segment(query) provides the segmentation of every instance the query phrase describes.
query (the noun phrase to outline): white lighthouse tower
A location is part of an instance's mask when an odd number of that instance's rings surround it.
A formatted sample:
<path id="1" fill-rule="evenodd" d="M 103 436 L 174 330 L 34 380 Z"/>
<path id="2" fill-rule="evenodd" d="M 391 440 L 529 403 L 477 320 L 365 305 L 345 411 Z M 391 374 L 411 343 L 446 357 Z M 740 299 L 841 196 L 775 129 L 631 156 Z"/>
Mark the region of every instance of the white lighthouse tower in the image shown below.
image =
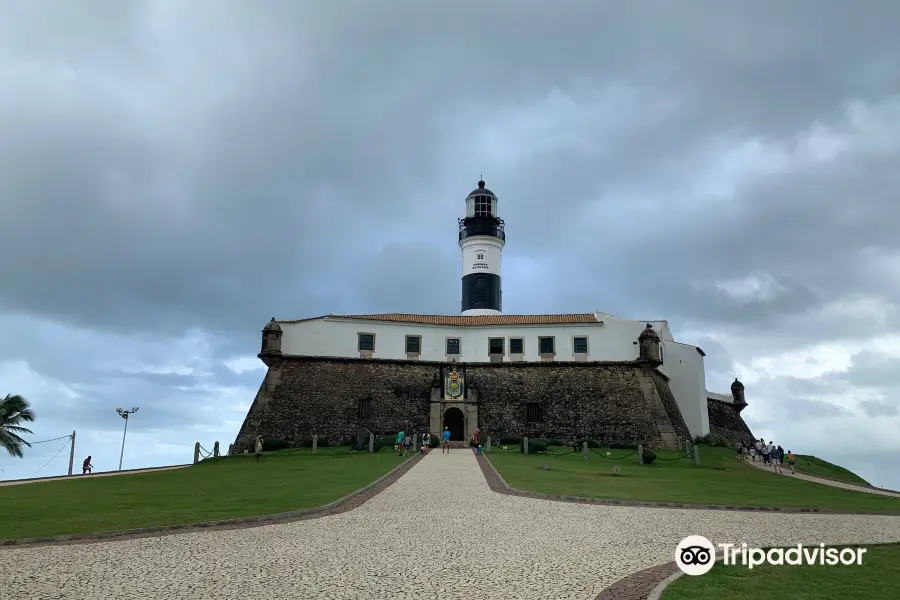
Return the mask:
<path id="1" fill-rule="evenodd" d="M 482 179 L 478 184 L 478 188 L 471 192 L 466 199 L 466 217 L 459 220 L 459 244 L 462 255 L 462 298 L 461 309 L 462 315 L 500 315 L 502 310 L 501 259 L 505 241 L 504 221 L 498 217 L 498 200 L 495 194 L 485 187 L 485 183 Z"/>

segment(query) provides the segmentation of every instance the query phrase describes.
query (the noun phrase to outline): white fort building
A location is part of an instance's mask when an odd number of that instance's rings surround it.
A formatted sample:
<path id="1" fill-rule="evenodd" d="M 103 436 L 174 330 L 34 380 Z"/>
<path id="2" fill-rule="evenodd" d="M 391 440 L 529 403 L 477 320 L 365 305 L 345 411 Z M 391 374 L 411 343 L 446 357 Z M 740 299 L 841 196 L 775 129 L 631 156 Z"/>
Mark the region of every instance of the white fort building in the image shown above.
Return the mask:
<path id="1" fill-rule="evenodd" d="M 450 426 L 456 439 L 465 439 L 477 428 L 497 436 L 525 435 L 645 443 L 674 446 L 683 438 L 715 433 L 735 440 L 753 437 L 739 415 L 746 405 L 743 385 L 735 380 L 730 394 L 707 391 L 703 352 L 699 347 L 676 341 L 666 320 L 628 320 L 604 313 L 503 315 L 501 266 L 506 234 L 497 196 L 481 182 L 466 198 L 466 216 L 459 220 L 458 242 L 462 259 L 460 315 L 395 314 L 329 315 L 300 319 L 271 321 L 264 329 L 261 357 L 270 369 L 237 440 L 240 446 L 257 434 L 298 440 L 314 434 L 344 439 L 365 433 L 388 434 L 397 430 L 437 432 Z"/>

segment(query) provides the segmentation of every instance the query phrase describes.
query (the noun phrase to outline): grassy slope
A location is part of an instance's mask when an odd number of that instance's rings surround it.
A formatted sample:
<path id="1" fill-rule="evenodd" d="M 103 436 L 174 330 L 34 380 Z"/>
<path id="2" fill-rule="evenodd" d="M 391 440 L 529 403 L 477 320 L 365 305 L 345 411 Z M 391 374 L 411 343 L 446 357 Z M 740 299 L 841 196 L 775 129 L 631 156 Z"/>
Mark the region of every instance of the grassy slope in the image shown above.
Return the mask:
<path id="1" fill-rule="evenodd" d="M 896 600 L 900 587 L 900 544 L 869 548 L 863 558 L 863 566 L 772 566 L 764 565 L 750 570 L 743 567 L 718 565 L 706 575 L 694 577 L 683 576 L 665 589 L 661 600 L 797 600 Z"/>
<path id="2" fill-rule="evenodd" d="M 584 461 L 580 453 L 557 457 L 498 451 L 491 454 L 490 460 L 511 487 L 537 492 L 597 498 L 675 502 L 702 504 L 793 507 L 811 507 L 851 511 L 900 513 L 900 499 L 853 491 L 777 476 L 746 465 L 734 457 L 734 451 L 726 448 L 701 447 L 701 467 L 683 460 L 666 460 L 678 456 L 674 451 L 658 451 L 658 460 L 653 465 L 638 465 L 634 456 L 618 461 L 606 459 L 591 451 L 588 461 Z M 610 452 L 612 457 L 622 457 L 630 451 L 604 449 L 597 452 Z M 620 464 L 622 477 L 610 476 L 614 464 Z M 551 469 L 542 471 L 541 464 L 547 464 Z M 554 452 L 563 452 L 567 449 L 555 448 Z"/>
<path id="3" fill-rule="evenodd" d="M 805 474 L 833 479 L 847 483 L 858 485 L 868 486 L 870 483 L 849 470 L 832 463 L 823 460 L 813 456 L 805 455 L 796 455 L 796 462 L 795 469 Z"/>
<path id="4" fill-rule="evenodd" d="M 276 513 L 328 504 L 371 483 L 404 460 L 392 452 L 339 454 L 340 450 L 329 450 L 313 456 L 309 450 L 266 454 L 266 460 L 257 463 L 251 454 L 200 463 L 188 468 L 162 472 L 45 482 L 0 487 L 0 538 L 36 537 L 118 530 L 151 526 L 192 523 Z"/>

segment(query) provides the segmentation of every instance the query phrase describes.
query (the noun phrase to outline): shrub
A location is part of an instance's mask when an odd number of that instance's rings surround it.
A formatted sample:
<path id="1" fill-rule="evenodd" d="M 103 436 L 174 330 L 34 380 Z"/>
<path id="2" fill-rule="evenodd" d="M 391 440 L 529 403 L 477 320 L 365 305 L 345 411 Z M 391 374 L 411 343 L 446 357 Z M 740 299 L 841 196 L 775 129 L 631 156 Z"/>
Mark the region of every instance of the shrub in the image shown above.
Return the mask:
<path id="1" fill-rule="evenodd" d="M 291 444 L 285 440 L 275 438 L 269 439 L 263 438 L 263 451 L 267 452 L 271 451 L 275 451 L 287 449 L 291 447 Z"/>
<path id="2" fill-rule="evenodd" d="M 551 438 L 546 440 L 548 446 L 565 446 L 568 444 L 566 444 L 562 441 L 556 438 Z"/>
<path id="3" fill-rule="evenodd" d="M 588 448 L 600 448 L 601 446 L 600 442 L 596 440 L 590 439 L 578 439 L 573 444 L 573 448 L 577 451 L 581 451 L 583 446 L 583 442 L 587 442 Z"/>
<path id="4" fill-rule="evenodd" d="M 694 444 L 701 444 L 716 447 L 733 447 L 734 444 L 722 436 L 715 434 L 709 434 L 702 436 L 697 436 L 694 440 Z"/>
<path id="5" fill-rule="evenodd" d="M 522 437 L 512 436 L 507 436 L 499 438 L 499 445 L 518 445 L 522 443 Z"/>
<path id="6" fill-rule="evenodd" d="M 548 447 L 546 440 L 542 440 L 538 439 L 533 440 L 529 439 L 528 444 L 528 454 L 532 454 L 543 451 L 546 451 Z M 524 453 L 524 442 L 520 446 L 520 451 Z"/>
<path id="7" fill-rule="evenodd" d="M 643 460 L 643 464 L 652 464 L 656 458 L 656 454 L 652 450 L 648 449 L 644 449 L 642 457 Z"/>

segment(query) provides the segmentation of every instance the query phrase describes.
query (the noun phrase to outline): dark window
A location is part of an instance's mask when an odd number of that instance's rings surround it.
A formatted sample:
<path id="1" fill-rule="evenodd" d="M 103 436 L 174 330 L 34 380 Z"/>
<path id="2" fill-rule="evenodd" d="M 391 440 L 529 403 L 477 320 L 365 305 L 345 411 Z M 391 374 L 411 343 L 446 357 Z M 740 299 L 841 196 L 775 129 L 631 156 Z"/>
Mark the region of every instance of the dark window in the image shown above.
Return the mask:
<path id="1" fill-rule="evenodd" d="M 573 350 L 575 354 L 586 354 L 588 350 L 587 337 L 575 337 L 573 341 Z"/>
<path id="2" fill-rule="evenodd" d="M 451 338 L 446 340 L 446 355 L 460 355 L 460 340 L 456 338 Z"/>
<path id="3" fill-rule="evenodd" d="M 374 351 L 374 334 L 360 333 L 359 336 L 359 351 Z"/>
<path id="4" fill-rule="evenodd" d="M 662 345 L 660 345 L 659 350 L 659 358 L 661 365 L 664 361 L 663 360 L 663 349 Z"/>
<path id="5" fill-rule="evenodd" d="M 554 337 L 539 337 L 539 350 L 540 354 L 554 354 Z"/>
<path id="6" fill-rule="evenodd" d="M 494 355 L 504 355 L 504 338 L 489 338 L 489 354 Z"/>
<path id="7" fill-rule="evenodd" d="M 649 357 L 647 344 L 641 343 L 639 346 L 640 349 L 639 353 L 639 357 L 642 358 L 647 358 Z"/>
<path id="8" fill-rule="evenodd" d="M 491 216 L 491 198 L 488 196 L 475 196 L 475 216 Z"/>
<path id="9" fill-rule="evenodd" d="M 406 353 L 416 354 L 420 353 L 421 341 L 421 336 L 406 336 Z"/>
<path id="10" fill-rule="evenodd" d="M 509 342 L 510 354 L 523 354 L 523 339 L 519 338 L 512 338 Z"/>
<path id="11" fill-rule="evenodd" d="M 543 421 L 543 406 L 538 403 L 526 403 L 526 421 L 529 423 L 537 423 Z"/>
<path id="12" fill-rule="evenodd" d="M 358 418 L 363 420 L 367 420 L 371 419 L 371 399 L 367 398 L 359 400 L 358 405 Z"/>
<path id="13" fill-rule="evenodd" d="M 480 275 L 476 277 L 476 286 L 480 286 L 479 287 L 484 285 L 484 276 L 483 276 Z"/>
<path id="14" fill-rule="evenodd" d="M 484 255 L 482 254 L 477 254 L 477 260 L 484 260 Z"/>

